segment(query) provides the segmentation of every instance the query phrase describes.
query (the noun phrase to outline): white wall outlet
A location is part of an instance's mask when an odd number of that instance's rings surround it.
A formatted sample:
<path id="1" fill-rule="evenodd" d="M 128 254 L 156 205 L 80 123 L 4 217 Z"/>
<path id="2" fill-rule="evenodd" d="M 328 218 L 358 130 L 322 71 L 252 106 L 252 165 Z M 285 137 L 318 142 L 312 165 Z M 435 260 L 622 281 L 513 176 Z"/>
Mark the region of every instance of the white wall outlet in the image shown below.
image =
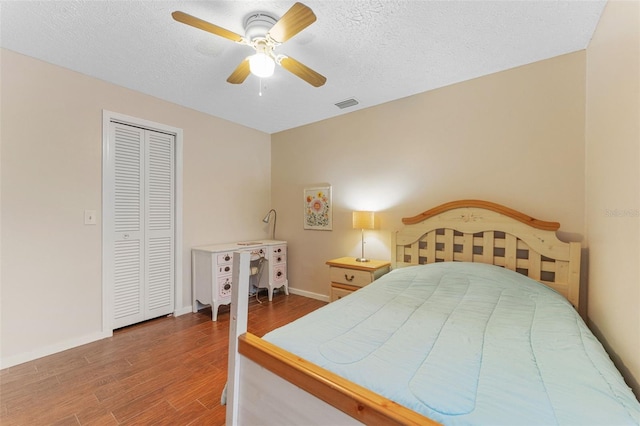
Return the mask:
<path id="1" fill-rule="evenodd" d="M 85 210 L 84 213 L 84 224 L 87 225 L 94 225 L 97 223 L 96 220 L 96 211 L 94 210 Z"/>

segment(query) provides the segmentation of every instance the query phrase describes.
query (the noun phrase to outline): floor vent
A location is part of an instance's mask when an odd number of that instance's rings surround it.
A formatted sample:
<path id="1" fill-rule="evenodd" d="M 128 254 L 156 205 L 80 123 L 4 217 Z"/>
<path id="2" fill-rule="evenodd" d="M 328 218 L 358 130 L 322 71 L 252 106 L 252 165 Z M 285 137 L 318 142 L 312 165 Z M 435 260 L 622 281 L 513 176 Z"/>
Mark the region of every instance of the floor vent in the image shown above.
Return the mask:
<path id="1" fill-rule="evenodd" d="M 335 105 L 341 109 L 343 109 L 351 107 L 359 104 L 359 103 L 355 98 L 351 98 L 337 103 Z"/>

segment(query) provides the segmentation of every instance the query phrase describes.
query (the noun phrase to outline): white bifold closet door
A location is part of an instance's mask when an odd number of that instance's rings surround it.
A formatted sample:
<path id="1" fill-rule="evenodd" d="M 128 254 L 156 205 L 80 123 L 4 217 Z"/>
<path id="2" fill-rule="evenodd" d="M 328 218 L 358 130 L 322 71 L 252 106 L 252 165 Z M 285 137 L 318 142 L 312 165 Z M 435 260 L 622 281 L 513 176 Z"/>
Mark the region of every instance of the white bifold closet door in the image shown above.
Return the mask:
<path id="1" fill-rule="evenodd" d="M 110 159 L 114 176 L 112 190 L 113 222 L 111 275 L 113 284 L 112 290 L 113 300 L 113 329 L 171 313 L 174 309 L 175 266 L 174 261 L 175 237 L 175 136 L 111 121 L 110 128 L 111 149 Z"/>

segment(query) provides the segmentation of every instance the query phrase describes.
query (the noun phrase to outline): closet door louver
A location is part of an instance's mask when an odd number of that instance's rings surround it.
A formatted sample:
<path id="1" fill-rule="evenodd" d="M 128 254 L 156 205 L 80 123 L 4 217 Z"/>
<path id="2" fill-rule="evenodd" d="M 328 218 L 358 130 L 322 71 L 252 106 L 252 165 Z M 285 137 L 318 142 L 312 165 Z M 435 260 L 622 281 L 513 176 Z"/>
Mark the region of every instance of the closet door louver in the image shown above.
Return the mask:
<path id="1" fill-rule="evenodd" d="M 114 228 L 113 243 L 113 327 L 117 328 L 174 312 L 174 238 L 175 136 L 117 123 L 111 123 L 111 138 L 113 142 L 114 198 L 113 224 Z"/>
<path id="2" fill-rule="evenodd" d="M 147 132 L 146 181 L 147 206 L 146 211 L 146 265 L 145 270 L 147 279 L 146 316 L 152 318 L 173 312 L 174 300 L 174 267 L 173 263 L 174 255 L 174 164 L 175 140 L 173 136 L 161 133 Z"/>
<path id="3" fill-rule="evenodd" d="M 115 174 L 113 193 L 114 197 L 113 274 L 113 327 L 117 328 L 144 320 L 144 312 L 142 307 L 144 278 L 141 264 L 143 257 L 143 236 L 142 223 L 144 204 L 142 181 L 144 136 L 144 130 L 138 128 L 111 123 L 111 131 Z"/>

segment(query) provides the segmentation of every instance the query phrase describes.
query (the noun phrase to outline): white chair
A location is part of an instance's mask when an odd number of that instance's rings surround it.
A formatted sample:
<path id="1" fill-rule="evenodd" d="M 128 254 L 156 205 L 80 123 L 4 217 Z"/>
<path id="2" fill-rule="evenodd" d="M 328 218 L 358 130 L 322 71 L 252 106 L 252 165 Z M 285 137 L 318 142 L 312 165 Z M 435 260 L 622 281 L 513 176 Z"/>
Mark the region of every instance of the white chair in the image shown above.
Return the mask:
<path id="1" fill-rule="evenodd" d="M 250 284 L 256 287 L 256 300 L 260 303 L 262 303 L 258 297 L 260 288 L 260 283 L 266 259 L 263 253 L 252 253 L 252 257 L 250 261 L 250 274 L 249 281 L 250 279 Z"/>

